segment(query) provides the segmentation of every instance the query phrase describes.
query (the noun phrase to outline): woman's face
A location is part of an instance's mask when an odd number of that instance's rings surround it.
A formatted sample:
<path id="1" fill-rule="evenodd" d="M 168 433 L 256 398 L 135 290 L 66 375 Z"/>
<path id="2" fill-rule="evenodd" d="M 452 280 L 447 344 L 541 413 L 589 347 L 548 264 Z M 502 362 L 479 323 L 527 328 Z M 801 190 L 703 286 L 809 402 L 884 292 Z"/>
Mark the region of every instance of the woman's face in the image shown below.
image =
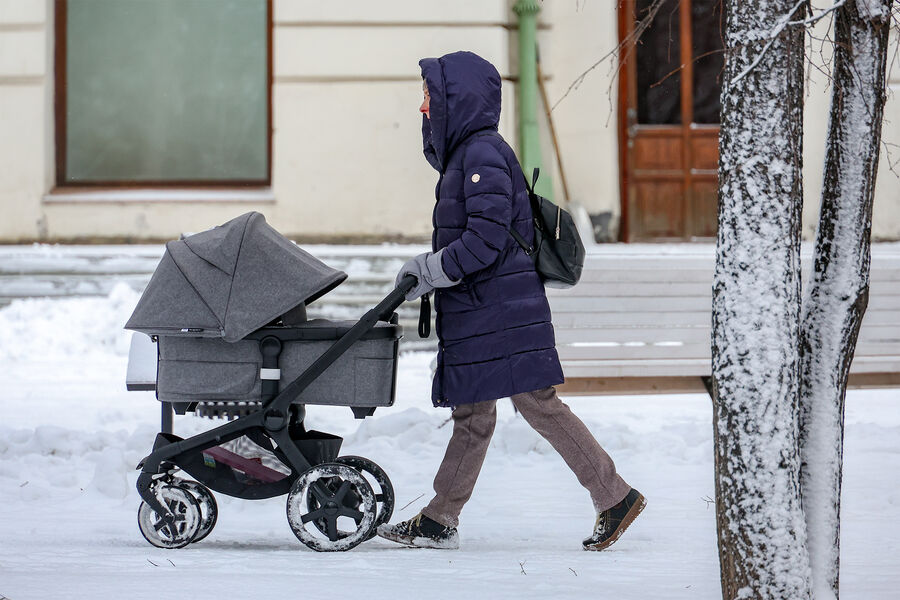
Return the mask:
<path id="1" fill-rule="evenodd" d="M 429 110 L 430 104 L 430 97 L 426 82 L 423 81 L 423 89 L 424 99 L 422 104 L 419 109 L 426 117 L 430 119 L 430 114 Z"/>

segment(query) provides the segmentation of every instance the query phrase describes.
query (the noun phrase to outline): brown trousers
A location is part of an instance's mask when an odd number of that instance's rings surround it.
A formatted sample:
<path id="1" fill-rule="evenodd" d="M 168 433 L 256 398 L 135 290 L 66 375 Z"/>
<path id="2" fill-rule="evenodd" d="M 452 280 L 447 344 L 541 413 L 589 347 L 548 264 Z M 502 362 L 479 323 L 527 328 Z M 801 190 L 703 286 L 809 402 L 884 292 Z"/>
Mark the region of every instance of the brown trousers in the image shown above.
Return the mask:
<path id="1" fill-rule="evenodd" d="M 598 513 L 617 504 L 629 493 L 630 487 L 616 472 L 615 465 L 584 424 L 558 397 L 554 388 L 550 387 L 532 392 L 513 395 L 511 400 L 528 424 L 544 437 L 561 456 L 580 482 L 589 492 Z M 426 516 L 446 526 L 456 527 L 461 510 L 470 497 L 484 460 L 496 422 L 496 401 L 485 401 L 472 404 L 463 404 L 453 409 L 454 429 L 445 454 L 434 481 L 435 496 L 421 512 Z"/>

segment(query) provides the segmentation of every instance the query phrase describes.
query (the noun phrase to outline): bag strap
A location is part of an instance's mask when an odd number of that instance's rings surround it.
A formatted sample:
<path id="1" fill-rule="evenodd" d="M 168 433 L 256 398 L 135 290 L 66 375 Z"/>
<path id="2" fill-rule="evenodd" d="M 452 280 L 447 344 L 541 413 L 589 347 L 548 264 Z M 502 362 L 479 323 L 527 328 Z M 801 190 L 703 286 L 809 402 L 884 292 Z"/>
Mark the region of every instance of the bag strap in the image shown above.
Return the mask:
<path id="1" fill-rule="evenodd" d="M 418 326 L 418 334 L 420 338 L 427 338 L 430 336 L 431 328 L 431 307 L 429 293 L 427 293 L 421 296 L 420 310 Z"/>
<path id="2" fill-rule="evenodd" d="M 540 168 L 535 167 L 533 171 L 532 181 L 530 185 L 529 185 L 528 181 L 526 176 L 525 181 L 526 188 L 530 196 L 535 195 L 534 190 L 537 181 L 539 177 L 540 172 Z M 523 174 L 524 177 L 524 171 Z"/>
<path id="3" fill-rule="evenodd" d="M 537 195 L 534 191 L 540 172 L 540 168 L 535 167 L 533 171 L 532 180 L 530 186 L 527 179 L 524 175 L 525 179 L 525 184 L 533 214 L 533 218 L 537 218 L 540 213 L 540 207 Z"/>
<path id="4" fill-rule="evenodd" d="M 531 257 L 536 252 L 534 247 L 528 245 L 526 241 L 514 228 L 510 227 L 508 231 L 523 250 L 527 256 Z"/>

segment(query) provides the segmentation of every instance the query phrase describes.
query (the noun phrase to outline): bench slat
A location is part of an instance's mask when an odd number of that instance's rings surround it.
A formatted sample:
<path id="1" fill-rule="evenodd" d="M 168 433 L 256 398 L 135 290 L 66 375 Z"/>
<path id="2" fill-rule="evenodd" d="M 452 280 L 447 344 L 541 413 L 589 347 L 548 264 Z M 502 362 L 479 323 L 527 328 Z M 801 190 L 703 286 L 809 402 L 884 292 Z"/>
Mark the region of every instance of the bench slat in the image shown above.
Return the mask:
<path id="1" fill-rule="evenodd" d="M 675 376 L 673 377 L 615 377 L 597 378 L 567 377 L 565 383 L 556 387 L 561 396 L 584 395 L 635 395 L 654 394 L 707 393 L 706 386 L 700 376 Z M 900 387 L 900 373 L 850 373 L 848 388 L 855 389 L 876 389 L 888 387 Z"/>
<path id="2" fill-rule="evenodd" d="M 628 297 L 671 297 L 698 296 L 712 299 L 712 287 L 710 281 L 696 282 L 686 282 L 681 279 L 682 272 L 677 272 L 678 281 L 668 283 L 664 278 L 654 281 L 632 282 L 604 281 L 580 281 L 578 285 L 568 290 L 555 290 L 548 293 L 548 297 L 588 297 L 592 299 L 601 298 Z M 870 285 L 870 298 L 884 296 L 894 296 L 896 305 L 900 305 L 900 285 L 900 281 L 873 280 Z M 674 276 L 669 274 L 670 279 Z"/>
<path id="3" fill-rule="evenodd" d="M 680 359 L 616 359 L 602 360 L 592 359 L 563 361 L 563 370 L 566 377 L 618 377 L 677 376 L 709 376 L 711 372 L 711 363 L 709 358 L 684 358 Z M 851 373 L 900 373 L 900 355 L 874 357 L 866 356 L 856 356 L 851 367 Z"/>
<path id="4" fill-rule="evenodd" d="M 633 312 L 632 313 L 614 312 L 553 312 L 552 320 L 556 330 L 579 328 L 608 327 L 668 327 L 673 326 L 710 327 L 711 316 L 709 311 L 688 311 L 675 313 L 658 311 Z"/>
<path id="5" fill-rule="evenodd" d="M 563 370 L 566 377 L 635 377 L 658 376 L 708 376 L 711 371 L 711 363 L 709 358 L 663 360 L 659 359 L 616 359 L 602 360 L 592 359 L 563 361 Z"/>
<path id="6" fill-rule="evenodd" d="M 674 264 L 666 268 L 662 268 L 658 265 L 654 268 L 642 268 L 634 266 L 627 262 L 614 262 L 610 261 L 603 264 L 590 265 L 586 264 L 579 285 L 586 283 L 656 283 L 671 280 L 674 272 L 678 274 L 678 282 L 712 286 L 714 272 L 712 268 L 698 268 L 694 266 L 685 266 Z M 870 276 L 872 284 L 900 282 L 900 268 L 892 266 L 880 267 L 874 260 Z M 804 283 L 809 281 L 808 273 L 804 273 Z"/>
<path id="7" fill-rule="evenodd" d="M 607 328 L 645 327 L 652 328 L 679 327 L 701 327 L 710 328 L 711 318 L 710 311 L 665 312 L 657 311 L 633 312 L 587 312 L 583 313 L 569 312 L 553 313 L 553 323 L 556 330 L 583 328 Z M 873 326 L 882 326 L 887 325 L 900 326 L 900 310 L 884 310 L 868 309 L 865 315 L 862 326 L 863 330 Z"/>
<path id="8" fill-rule="evenodd" d="M 686 358 L 693 358 L 710 360 L 710 345 L 708 341 L 704 343 L 695 342 L 678 345 L 661 345 L 647 344 L 635 345 L 599 342 L 595 345 L 576 346 L 572 345 L 558 345 L 557 350 L 560 357 L 563 361 L 573 359 L 577 360 L 598 359 L 614 360 L 619 359 L 648 359 L 671 360 Z"/>
<path id="9" fill-rule="evenodd" d="M 695 327 L 606 327 L 588 328 L 584 327 L 568 328 L 555 327 L 556 339 L 557 344 L 568 344 L 584 342 L 645 342 L 649 343 L 660 342 L 690 342 L 709 343 L 711 338 L 711 330 L 708 325 Z M 871 327 L 862 326 L 859 336 L 859 347 L 871 343 L 900 344 L 900 324 L 891 326 Z"/>
<path id="10" fill-rule="evenodd" d="M 590 297 L 582 297 L 571 295 L 555 295 L 549 299 L 551 308 L 554 314 L 566 312 L 641 312 L 645 311 L 668 312 L 688 312 L 711 311 L 711 294 L 707 296 L 693 296 L 671 297 L 667 296 L 649 297 L 610 297 L 606 296 Z M 900 304 L 900 297 L 885 295 L 872 295 L 869 300 L 869 310 L 892 310 L 897 311 Z"/>
<path id="11" fill-rule="evenodd" d="M 711 358 L 710 342 L 698 342 L 670 343 L 662 342 L 655 343 L 629 342 L 623 343 L 607 342 L 585 343 L 585 345 L 557 345 L 557 351 L 563 361 L 573 359 L 577 360 L 590 359 L 652 359 Z M 876 358 L 896 355 L 898 348 L 898 343 L 884 343 L 860 341 L 856 349 L 856 356 Z"/>
<path id="12" fill-rule="evenodd" d="M 613 342 L 645 342 L 649 343 L 658 342 L 691 342 L 710 343 L 710 329 L 708 325 L 704 327 L 685 328 L 681 327 L 644 327 L 618 328 L 614 327 L 602 328 L 555 328 L 556 339 L 557 345 L 566 345 L 574 343 Z"/>
<path id="13" fill-rule="evenodd" d="M 711 298 L 701 297 L 656 298 L 608 297 L 603 296 L 592 298 L 569 296 L 554 296 L 549 299 L 553 314 L 568 312 L 586 313 L 593 312 L 642 312 L 646 311 L 669 312 L 693 312 L 706 311 L 708 314 L 711 309 Z"/>
<path id="14" fill-rule="evenodd" d="M 592 267 L 586 265 L 579 283 L 576 287 L 580 287 L 583 283 L 631 283 L 635 284 L 648 283 L 657 283 L 671 278 L 672 269 L 663 269 L 659 268 L 651 269 L 623 269 L 620 265 L 613 268 L 609 265 Z M 679 280 L 680 282 L 711 286 L 713 273 L 710 269 L 682 269 L 678 268 Z"/>

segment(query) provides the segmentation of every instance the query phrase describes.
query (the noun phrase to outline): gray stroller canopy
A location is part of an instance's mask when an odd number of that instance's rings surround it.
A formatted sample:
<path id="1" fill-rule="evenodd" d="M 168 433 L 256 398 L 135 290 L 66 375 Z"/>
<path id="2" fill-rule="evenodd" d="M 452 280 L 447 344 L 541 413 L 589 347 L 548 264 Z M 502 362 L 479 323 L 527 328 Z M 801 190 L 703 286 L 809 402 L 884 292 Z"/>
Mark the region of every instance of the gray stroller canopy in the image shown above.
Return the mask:
<path id="1" fill-rule="evenodd" d="M 221 337 L 230 342 L 235 342 L 302 304 L 308 304 L 333 289 L 347 278 L 347 274 L 331 268 L 288 240 L 267 224 L 262 213 L 249 212 L 210 230 L 166 243 L 166 251 L 125 328 L 149 334 L 166 335 L 188 334 L 192 336 Z"/>

